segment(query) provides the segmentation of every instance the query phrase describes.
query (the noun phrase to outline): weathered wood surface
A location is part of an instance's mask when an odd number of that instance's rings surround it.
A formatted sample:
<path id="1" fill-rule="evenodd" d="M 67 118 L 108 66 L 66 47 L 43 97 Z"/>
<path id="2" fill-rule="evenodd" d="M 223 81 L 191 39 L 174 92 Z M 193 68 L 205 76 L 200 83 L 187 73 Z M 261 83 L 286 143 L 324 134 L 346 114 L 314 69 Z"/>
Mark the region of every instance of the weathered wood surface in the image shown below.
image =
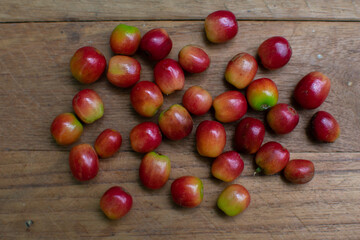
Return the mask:
<path id="1" fill-rule="evenodd" d="M 103 79 L 91 85 L 82 85 L 71 77 L 68 65 L 71 56 L 76 49 L 85 45 L 95 46 L 103 52 L 108 60 L 112 55 L 108 42 L 111 31 L 119 22 L 53 23 L 25 23 L 1 24 L 0 33 L 0 166 L 0 239 L 181 239 L 318 239 L 358 239 L 360 232 L 360 146 L 358 139 L 360 132 L 359 67 L 360 55 L 359 44 L 360 34 L 358 23 L 314 22 L 246 21 L 240 22 L 240 31 L 235 39 L 225 44 L 216 45 L 206 42 L 201 21 L 136 21 L 127 23 L 139 27 L 142 33 L 156 27 L 163 27 L 169 32 L 174 44 L 170 57 L 176 59 L 178 51 L 185 45 L 191 43 L 204 47 L 212 59 L 210 68 L 202 74 L 186 75 L 185 89 L 165 97 L 162 111 L 175 102 L 180 104 L 184 90 L 192 85 L 202 85 L 214 96 L 233 88 L 224 82 L 223 75 L 227 62 L 238 52 L 245 51 L 255 55 L 258 45 L 269 36 L 282 35 L 290 41 L 294 53 L 288 65 L 281 69 L 271 72 L 260 68 L 256 77 L 269 77 L 277 83 L 280 93 L 280 102 L 291 103 L 292 92 L 297 82 L 308 72 L 316 70 L 323 72 L 330 77 L 332 85 L 331 91 L 325 103 L 317 110 L 300 110 L 300 123 L 293 132 L 285 136 L 277 136 L 267 131 L 265 141 L 277 140 L 291 151 L 291 158 L 302 158 L 314 160 L 317 172 L 313 181 L 303 186 L 295 186 L 287 183 L 278 175 L 267 177 L 253 175 L 252 155 L 244 155 L 245 169 L 241 177 L 234 181 L 247 187 L 252 197 L 251 205 L 242 215 L 232 218 L 225 217 L 215 206 L 217 196 L 227 184 L 215 180 L 210 173 L 210 159 L 200 157 L 196 152 L 194 142 L 195 127 L 203 120 L 213 118 L 213 114 L 209 113 L 202 117 L 194 117 L 195 124 L 192 134 L 185 139 L 176 142 L 164 140 L 158 150 L 172 159 L 171 179 L 160 191 L 150 191 L 143 188 L 138 180 L 138 168 L 142 155 L 131 151 L 128 135 L 132 127 L 145 120 L 157 122 L 157 117 L 147 119 L 140 117 L 133 111 L 129 101 L 129 90 L 118 89 Z M 79 142 L 93 143 L 98 134 L 105 128 L 116 128 L 123 134 L 123 145 L 120 152 L 113 158 L 101 161 L 99 176 L 88 183 L 79 183 L 72 178 L 68 165 L 68 154 L 70 147 L 58 147 L 50 137 L 49 127 L 54 117 L 60 113 L 72 111 L 71 100 L 78 90 L 90 87 L 96 90 L 103 99 L 105 106 L 105 116 L 93 124 L 85 126 L 84 133 Z M 169 188 L 174 179 L 184 175 L 195 175 L 203 180 L 205 189 L 204 202 L 196 209 L 181 209 L 172 203 Z M 103 192 L 112 185 L 121 185 L 134 196 L 134 209 L 121 221 L 108 221 L 99 209 L 99 200 Z M 322 144 L 313 141 L 306 131 L 310 118 L 318 110 L 326 110 L 333 114 L 340 123 L 342 131 L 340 138 L 333 144 Z M 151 63 L 138 53 L 135 57 L 142 63 L 141 80 L 153 80 Z M 230 151 L 236 123 L 225 124 L 228 136 L 226 149 Z M 263 120 L 265 114 L 250 111 L 246 114 Z M 31 219 L 35 223 L 26 230 L 25 221 Z"/>
<path id="2" fill-rule="evenodd" d="M 172 161 L 171 180 L 159 191 L 150 191 L 143 188 L 138 180 L 138 167 L 140 160 L 140 155 L 124 151 L 112 158 L 101 162 L 101 170 L 96 178 L 89 183 L 80 184 L 73 179 L 67 165 L 67 152 L 22 151 L 2 153 L 0 191 L 1 207 L 1 234 L 4 239 L 16 238 L 21 239 L 75 239 L 81 237 L 95 239 L 247 239 L 358 239 L 360 228 L 360 212 L 358 207 L 360 198 L 359 177 L 360 168 L 359 164 L 360 154 L 324 153 L 320 154 L 304 153 L 291 154 L 295 158 L 308 158 L 314 161 L 317 171 L 316 175 L 310 183 L 300 186 L 296 186 L 286 183 L 279 175 L 268 177 L 258 176 L 254 177 L 250 157 L 244 157 L 246 166 L 242 176 L 235 181 L 247 187 L 252 198 L 250 207 L 239 216 L 232 218 L 226 217 L 215 207 L 217 196 L 227 184 L 216 180 L 210 176 L 209 168 L 210 162 L 191 153 L 179 154 L 167 152 Z M 175 206 L 169 193 L 170 184 L 174 179 L 184 175 L 195 175 L 201 178 L 204 184 L 204 200 L 200 207 L 193 209 L 185 209 Z M 134 199 L 133 209 L 120 221 L 108 221 L 99 208 L 99 200 L 104 191 L 111 185 L 120 185 L 130 191 Z M 26 232 L 25 220 L 33 219 L 34 223 Z"/>
<path id="3" fill-rule="evenodd" d="M 52 21 L 81 21 L 88 20 L 92 21 L 109 20 L 196 20 L 203 19 L 210 13 L 216 10 L 224 9 L 232 11 L 238 19 L 269 20 L 332 20 L 359 21 L 360 17 L 360 0 L 294 0 L 290 1 L 284 0 L 228 0 L 224 1 L 214 0 L 201 0 L 197 1 L 189 0 L 172 1 L 166 0 L 140 0 L 135 3 L 131 0 L 123 0 L 119 1 L 115 0 L 102 1 L 84 0 L 80 1 L 76 0 L 59 0 L 53 1 L 35 0 L 31 1 L 15 0 L 2 0 L 0 3 L 0 22 Z"/>
<path id="4" fill-rule="evenodd" d="M 241 22 L 238 36 L 232 41 L 225 44 L 217 45 L 206 43 L 203 31 L 203 22 L 130 22 L 139 27 L 143 33 L 154 27 L 165 27 L 173 39 L 174 45 L 170 57 L 176 59 L 179 51 L 183 46 L 190 43 L 202 46 L 207 50 L 212 60 L 210 68 L 202 74 L 187 75 L 185 89 L 165 97 L 165 103 L 160 110 L 164 110 L 174 103 L 180 103 L 184 90 L 193 85 L 202 85 L 214 96 L 233 88 L 224 81 L 223 76 L 227 63 L 236 53 L 244 51 L 254 55 L 261 42 L 269 36 L 282 35 L 288 38 L 293 48 L 293 56 L 287 66 L 277 71 L 267 71 L 260 68 L 256 78 L 269 77 L 279 85 L 279 102 L 291 103 L 292 91 L 299 80 L 308 73 L 315 70 L 323 72 L 331 78 L 332 87 L 328 98 L 320 108 L 311 111 L 299 109 L 301 115 L 299 125 L 292 133 L 285 136 L 276 136 L 267 132 L 267 140 L 273 139 L 281 141 L 293 152 L 356 152 L 360 150 L 358 141 L 360 116 L 359 93 L 360 87 L 357 79 L 360 74 L 358 41 L 360 33 L 356 30 L 358 23 L 343 23 L 273 22 Z M 125 90 L 114 87 L 104 78 L 91 85 L 82 85 L 72 78 L 69 69 L 69 60 L 78 47 L 92 45 L 103 51 L 108 61 L 112 53 L 108 43 L 110 31 L 118 24 L 115 22 L 94 23 L 3 24 L 0 31 L 1 65 L 1 95 L 2 125 L 0 138 L 1 150 L 68 150 L 55 145 L 49 133 L 49 127 L 54 117 L 60 113 L 72 111 L 71 101 L 76 92 L 85 88 L 94 88 L 103 98 L 106 113 L 104 118 L 94 124 L 86 126 L 81 142 L 94 141 L 100 130 L 109 127 L 121 130 L 124 136 L 128 136 L 132 126 L 144 120 L 135 113 L 129 101 L 129 89 Z M 310 140 L 305 130 L 312 115 L 319 110 L 327 110 L 337 117 L 342 127 L 342 137 L 333 144 L 318 144 Z M 141 80 L 153 80 L 152 71 L 152 64 L 140 55 L 136 56 L 142 65 Z M 193 146 L 185 143 L 182 148 L 171 149 L 180 152 L 193 150 Z M 195 118 L 195 126 L 203 119 L 214 116 L 209 112 L 206 116 Z M 230 137 L 236 124 L 226 124 L 226 128 Z M 263 118 L 264 114 L 249 110 L 249 115 Z M 129 151 L 131 146 L 125 141 L 122 150 Z M 188 142 L 194 141 L 194 133 L 188 138 Z M 168 144 L 175 146 L 178 142 Z M 157 121 L 156 117 L 149 120 Z"/>

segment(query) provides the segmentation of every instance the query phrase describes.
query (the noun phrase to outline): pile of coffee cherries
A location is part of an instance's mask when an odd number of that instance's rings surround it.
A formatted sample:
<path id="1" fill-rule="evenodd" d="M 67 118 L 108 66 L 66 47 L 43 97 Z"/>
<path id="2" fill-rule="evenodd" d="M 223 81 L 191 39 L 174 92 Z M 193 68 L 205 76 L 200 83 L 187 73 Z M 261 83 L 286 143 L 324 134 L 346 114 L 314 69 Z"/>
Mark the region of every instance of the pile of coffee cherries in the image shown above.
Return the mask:
<path id="1" fill-rule="evenodd" d="M 146 121 L 134 127 L 130 133 L 131 146 L 134 151 L 145 154 L 139 168 L 139 176 L 143 185 L 150 189 L 158 189 L 164 186 L 169 178 L 171 166 L 169 157 L 153 152 L 161 144 L 163 135 L 170 140 L 180 140 L 192 133 L 193 125 L 192 115 L 198 116 L 206 113 L 213 107 L 217 121 L 205 120 L 198 125 L 196 131 L 196 145 L 198 153 L 202 156 L 214 159 L 211 169 L 212 175 L 219 180 L 230 182 L 236 179 L 244 170 L 244 163 L 239 153 L 255 154 L 256 172 L 268 175 L 276 174 L 282 171 L 286 179 L 293 183 L 300 184 L 309 182 L 314 176 L 314 165 L 311 161 L 303 159 L 290 160 L 290 152 L 278 142 L 268 142 L 262 145 L 265 133 L 264 124 L 258 119 L 247 117 L 238 122 L 235 134 L 236 151 L 223 152 L 226 142 L 226 133 L 223 124 L 238 121 L 246 114 L 248 106 L 258 111 L 267 111 L 266 120 L 271 129 L 278 134 L 287 134 L 295 128 L 299 121 L 299 114 L 291 105 L 278 103 L 278 90 L 275 82 L 268 78 L 253 80 L 258 70 L 258 64 L 255 58 L 246 52 L 237 53 L 229 62 L 225 72 L 225 79 L 235 88 L 219 95 L 213 99 L 207 90 L 199 86 L 192 86 L 183 94 L 182 105 L 174 104 L 160 114 L 158 124 Z M 108 80 L 114 85 L 121 88 L 131 88 L 130 100 L 134 109 L 139 115 L 149 118 L 154 116 L 163 103 L 164 96 L 184 88 L 185 77 L 184 71 L 195 75 L 204 71 L 210 66 L 210 58 L 204 49 L 193 45 L 184 46 L 178 54 L 178 61 L 166 58 L 172 48 L 172 41 L 165 29 L 160 28 L 149 30 L 142 38 L 138 28 L 120 23 L 113 31 L 110 38 L 110 46 L 115 55 L 110 59 L 106 75 Z M 82 123 L 91 124 L 104 115 L 104 107 L 101 98 L 94 90 L 84 89 L 75 95 L 72 102 L 74 113 L 62 113 L 55 118 L 51 126 L 51 134 L 59 145 L 68 145 L 77 141 L 83 131 Z M 122 143 L 122 136 L 117 130 L 106 129 L 97 138 L 94 145 L 82 144 L 72 147 L 69 157 L 69 164 L 73 176 L 80 181 L 85 181 L 95 178 L 99 169 L 99 158 L 109 158 L 118 151 Z M 77 50 L 70 61 L 70 69 L 74 78 L 82 83 L 87 84 L 97 81 L 106 69 L 106 60 L 103 54 L 94 47 L 86 46 Z M 315 109 L 324 102 L 330 90 L 330 79 L 320 72 L 312 72 L 301 78 L 294 91 L 294 97 L 299 106 L 305 109 Z M 207 38 L 210 42 L 220 44 L 234 38 L 239 30 L 235 15 L 229 11 L 215 11 L 205 18 L 205 30 Z M 288 41 L 284 37 L 276 36 L 264 41 L 258 48 L 258 54 L 262 65 L 269 70 L 282 68 L 291 59 L 292 50 Z M 181 206 L 191 208 L 199 205 L 203 198 L 203 185 L 201 180 L 194 176 L 182 176 L 171 183 L 171 194 L 174 202 Z M 132 207 L 132 196 L 117 185 L 106 191 L 100 201 L 100 207 L 107 217 L 111 219 L 122 218 Z M 250 194 L 243 185 L 233 184 L 225 188 L 218 198 L 217 205 L 226 215 L 233 216 L 239 214 L 247 208 L 250 202 Z M 315 138 L 325 142 L 334 142 L 340 134 L 339 124 L 332 115 L 320 110 L 312 118 L 311 129 Z M 141 64 L 131 56 L 140 48 L 151 60 L 158 61 L 154 68 L 154 82 L 140 80 Z M 246 98 L 238 89 L 246 89 Z"/>

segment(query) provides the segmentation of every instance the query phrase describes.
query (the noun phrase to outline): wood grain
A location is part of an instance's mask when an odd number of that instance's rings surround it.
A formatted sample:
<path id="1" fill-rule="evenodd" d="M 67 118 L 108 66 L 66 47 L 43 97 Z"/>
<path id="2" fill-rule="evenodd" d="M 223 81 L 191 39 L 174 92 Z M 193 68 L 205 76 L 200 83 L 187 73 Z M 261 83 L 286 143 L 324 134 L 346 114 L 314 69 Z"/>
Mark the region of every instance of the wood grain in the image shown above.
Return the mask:
<path id="1" fill-rule="evenodd" d="M 194 138 L 195 128 L 202 120 L 213 118 L 213 112 L 201 117 L 194 117 L 194 129 L 190 136 L 180 141 L 164 140 L 158 151 L 169 156 L 172 162 L 171 180 L 160 191 L 150 191 L 143 188 L 138 180 L 138 168 L 142 155 L 131 151 L 128 135 L 132 127 L 145 120 L 157 122 L 157 116 L 147 119 L 138 116 L 133 110 L 129 101 L 129 89 L 125 90 L 114 87 L 104 78 L 92 85 L 82 85 L 71 77 L 68 66 L 70 58 L 77 48 L 86 45 L 92 45 L 103 51 L 108 61 L 112 55 L 108 42 L 111 31 L 119 22 L 101 22 L 37 23 L 1 23 L 0 35 L 0 167 L 0 239 L 196 239 L 315 239 L 357 239 L 360 234 L 359 186 L 360 176 L 360 146 L 358 141 L 360 116 L 360 87 L 357 80 L 360 73 L 358 66 L 360 59 L 358 22 L 341 22 L 241 21 L 238 37 L 226 44 L 216 45 L 206 42 L 201 21 L 136 21 L 127 23 L 139 27 L 142 33 L 156 27 L 164 27 L 169 33 L 175 45 L 169 57 L 176 59 L 178 51 L 188 43 L 203 46 L 212 59 L 210 68 L 202 74 L 187 74 L 185 89 L 166 97 L 162 111 L 174 103 L 180 103 L 184 90 L 193 85 L 202 85 L 214 96 L 233 88 L 224 82 L 223 76 L 227 62 L 237 53 L 243 51 L 255 55 L 258 45 L 269 36 L 282 35 L 288 39 L 293 49 L 293 55 L 288 65 L 281 69 L 271 72 L 260 68 L 256 78 L 269 77 L 275 81 L 280 91 L 280 102 L 292 103 L 291 96 L 296 83 L 307 73 L 315 70 L 323 72 L 330 77 L 332 86 L 329 96 L 319 109 L 309 111 L 300 109 L 300 123 L 291 135 L 277 136 L 267 130 L 265 141 L 275 140 L 283 144 L 291 153 L 291 158 L 303 158 L 313 160 L 316 168 L 316 177 L 308 185 L 296 186 L 287 183 L 278 175 L 267 177 L 253 175 L 252 155 L 244 155 L 245 169 L 241 177 L 234 181 L 247 187 L 252 197 L 251 205 L 243 214 L 234 218 L 227 218 L 215 207 L 217 196 L 226 185 L 212 178 L 210 174 L 211 160 L 199 156 L 195 151 Z M 50 136 L 49 127 L 54 117 L 60 113 L 72 111 L 71 101 L 76 92 L 85 88 L 95 89 L 103 99 L 105 106 L 105 116 L 93 124 L 87 125 L 79 142 L 93 143 L 100 132 L 106 128 L 117 128 L 123 136 L 123 145 L 120 152 L 113 158 L 101 161 L 99 176 L 88 183 L 79 183 L 72 178 L 67 162 L 70 147 L 58 147 Z M 204 202 L 196 209 L 181 209 L 172 203 L 169 191 L 172 180 L 183 175 L 196 175 L 203 180 L 205 188 Z M 112 185 L 121 185 L 134 196 L 134 209 L 121 221 L 108 221 L 99 209 L 99 200 L 103 192 Z M 333 144 L 315 143 L 306 131 L 310 118 L 318 110 L 328 111 L 338 119 L 342 130 L 340 138 Z M 141 80 L 153 80 L 152 71 L 153 64 L 146 60 L 140 53 L 135 56 L 142 64 Z M 228 138 L 225 151 L 232 149 L 232 140 L 236 123 L 225 124 Z M 265 114 L 251 111 L 246 114 L 263 120 Z M 31 219 L 35 222 L 28 230 L 24 222 Z"/>
<path id="2" fill-rule="evenodd" d="M 360 87 L 357 79 L 360 74 L 358 63 L 360 59 L 358 47 L 359 32 L 353 32 L 358 23 L 262 22 L 241 22 L 239 35 L 231 42 L 221 45 L 208 44 L 204 39 L 203 24 L 196 22 L 131 22 L 143 32 L 155 27 L 163 27 L 167 29 L 175 44 L 169 57 L 176 59 L 178 51 L 186 44 L 196 44 L 205 48 L 212 60 L 210 68 L 202 74 L 187 75 L 185 89 L 166 97 L 161 110 L 168 108 L 171 104 L 180 103 L 185 90 L 192 85 L 200 85 L 209 90 L 214 97 L 223 92 L 234 88 L 225 83 L 223 76 L 228 61 L 237 53 L 243 51 L 255 55 L 257 48 L 263 40 L 272 35 L 282 35 L 289 39 L 293 49 L 293 56 L 289 64 L 282 69 L 272 72 L 260 69 L 255 78 L 269 77 L 277 83 L 280 95 L 279 102 L 292 103 L 292 92 L 298 81 L 309 72 L 317 70 L 322 72 L 330 77 L 332 86 L 329 96 L 320 108 L 311 111 L 299 109 L 301 119 L 299 125 L 292 133 L 285 136 L 277 136 L 268 131 L 265 140 L 280 140 L 293 152 L 359 152 L 360 148 L 357 140 L 360 133 L 358 126 L 360 109 L 359 98 Z M 124 90 L 114 87 L 104 78 L 91 85 L 82 85 L 72 78 L 69 69 L 69 60 L 78 47 L 92 45 L 100 49 L 106 56 L 108 61 L 111 56 L 111 51 L 108 44 L 109 34 L 117 23 L 112 21 L 104 23 L 63 23 L 3 24 L 0 33 L 0 64 L 0 95 L 2 118 L 2 126 L 0 134 L 0 150 L 68 150 L 68 147 L 60 148 L 54 143 L 49 132 L 49 127 L 55 116 L 61 113 L 72 111 L 71 101 L 76 92 L 85 88 L 94 88 L 103 98 L 106 113 L 103 119 L 94 124 L 87 125 L 80 142 L 93 142 L 100 131 L 109 127 L 119 129 L 125 137 L 123 151 L 131 151 L 130 146 L 126 140 L 131 128 L 144 120 L 157 121 L 157 115 L 150 119 L 139 117 L 134 111 L 129 101 L 129 89 Z M 319 110 L 327 110 L 338 119 L 342 128 L 341 138 L 333 144 L 320 144 L 310 140 L 306 130 L 312 115 Z M 164 150 L 171 146 L 171 151 L 194 151 L 194 131 L 192 135 L 186 139 L 183 148 L 176 148 L 179 142 L 165 141 Z M 153 80 L 152 65 L 142 55 L 135 55 L 142 65 L 141 80 Z M 209 112 L 206 116 L 194 118 L 195 128 L 202 120 L 212 118 L 213 114 Z M 236 124 L 225 124 L 229 139 L 232 137 Z M 264 114 L 249 110 L 248 115 L 264 119 Z M 226 146 L 231 149 L 231 140 Z"/>
<path id="3" fill-rule="evenodd" d="M 360 1 L 356 0 L 344 0 L 340 1 L 336 0 L 295 0 L 291 1 L 281 0 L 248 0 L 244 1 L 230 0 L 224 1 L 212 0 L 208 1 L 202 0 L 198 1 L 186 0 L 177 1 L 159 0 L 141 0 L 136 2 L 129 0 L 115 1 L 117 0 L 99 1 L 87 0 L 79 1 L 75 0 L 55 1 L 38 0 L 34 1 L 12 0 L 2 0 L 0 3 L 0 22 L 54 21 L 91 21 L 114 20 L 202 20 L 210 13 L 217 10 L 223 9 L 232 11 L 238 19 L 253 20 L 311 20 L 360 21 Z"/>
<path id="4" fill-rule="evenodd" d="M 170 180 L 160 191 L 150 191 L 143 188 L 138 179 L 139 154 L 131 152 L 121 152 L 112 158 L 101 162 L 101 169 L 98 176 L 88 183 L 80 184 L 72 178 L 67 162 L 68 152 L 23 151 L 25 152 L 4 152 L 1 159 L 0 192 L 1 235 L 5 239 L 18 238 L 39 239 L 43 238 L 62 239 L 73 239 L 81 237 L 116 239 L 122 238 L 131 239 L 168 239 L 189 238 L 204 239 L 208 238 L 217 239 L 260 238 L 269 239 L 357 239 L 359 231 L 360 211 L 358 207 L 360 192 L 359 184 L 360 178 L 360 154 L 325 153 L 321 154 L 303 153 L 292 154 L 292 158 L 305 158 L 313 160 L 317 171 L 313 180 L 306 185 L 296 186 L 287 183 L 278 175 L 266 177 L 262 176 L 253 176 L 253 169 L 250 156 L 245 156 L 245 169 L 241 177 L 234 181 L 247 187 L 252 197 L 251 206 L 239 216 L 232 218 L 226 217 L 215 207 L 217 196 L 227 184 L 218 181 L 211 177 L 209 171 L 210 161 L 200 158 L 194 154 L 167 153 L 173 162 Z M 204 200 L 200 207 L 193 209 L 181 209 L 173 204 L 169 192 L 171 180 L 186 174 L 195 175 L 201 178 L 204 184 Z M 103 192 L 112 185 L 121 185 L 133 195 L 134 203 L 132 211 L 120 221 L 110 221 L 106 219 L 99 208 L 99 200 Z M 25 221 L 31 219 L 35 224 L 26 232 Z"/>

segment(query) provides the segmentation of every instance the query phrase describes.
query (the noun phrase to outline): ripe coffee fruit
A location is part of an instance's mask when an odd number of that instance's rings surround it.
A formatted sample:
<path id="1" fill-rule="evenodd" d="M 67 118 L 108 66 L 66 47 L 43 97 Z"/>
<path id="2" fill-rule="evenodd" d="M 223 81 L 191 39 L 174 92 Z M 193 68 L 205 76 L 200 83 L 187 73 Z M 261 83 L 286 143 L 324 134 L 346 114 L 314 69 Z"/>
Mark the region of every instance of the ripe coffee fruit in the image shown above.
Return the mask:
<path id="1" fill-rule="evenodd" d="M 172 41 L 169 36 L 166 30 L 161 28 L 157 28 L 149 31 L 141 38 L 140 45 L 140 49 L 146 53 L 151 60 L 158 61 L 166 57 L 170 52 L 172 48 Z"/>
<path id="2" fill-rule="evenodd" d="M 146 153 L 150 152 L 154 150 L 161 144 L 162 140 L 162 136 L 159 127 L 156 123 L 150 122 L 144 122 L 137 125 L 131 130 L 130 135 L 130 140 L 132 148 L 134 151 L 142 153 Z"/>
<path id="3" fill-rule="evenodd" d="M 89 89 L 84 89 L 77 93 L 74 97 L 72 101 L 72 104 L 74 111 L 79 118 L 85 123 L 92 123 L 102 117 L 104 113 L 104 106 L 102 100 L 98 94 L 93 90 Z"/>
<path id="4" fill-rule="evenodd" d="M 249 206 L 250 202 L 250 195 L 246 188 L 241 185 L 237 184 L 233 184 L 226 187 L 219 196 L 217 200 L 217 205 L 226 215 L 231 216 L 235 216 L 241 213 L 242 212 Z"/>
<path id="5" fill-rule="evenodd" d="M 181 49 L 178 55 L 178 59 L 179 63 L 184 70 L 190 73 L 200 73 L 204 71 L 209 67 L 210 63 L 210 59 L 208 55 L 204 50 L 199 47 L 192 45 L 187 45 Z"/>
<path id="6" fill-rule="evenodd" d="M 224 10 L 220 10 L 212 13 L 207 16 L 205 20 L 205 30 L 207 38 L 210 42 L 215 43 L 222 43 L 228 41 L 236 36 L 236 35 L 238 31 L 238 26 L 235 15 L 232 12 Z"/>
<path id="7" fill-rule="evenodd" d="M 141 34 L 138 28 L 136 27 L 123 24 L 118 24 L 120 25 L 116 26 L 111 35 L 110 40 L 110 46 L 112 50 L 115 54 L 128 55 L 133 55 L 137 50 L 139 46 L 141 38 Z"/>
<path id="8" fill-rule="evenodd" d="M 266 175 L 272 175 L 277 173 L 284 169 L 287 164 L 289 160 L 290 155 L 287 149 L 286 149 L 280 144 L 276 142 L 268 142 L 262 146 L 258 151 L 256 154 L 255 158 L 256 164 L 260 167 L 256 169 L 256 172 L 261 172 L 265 174 Z"/>
<path id="9" fill-rule="evenodd" d="M 324 111 L 320 111 L 316 113 L 315 113 L 311 121 L 311 131 L 313 135 L 317 140 L 325 142 L 333 142 L 339 137 L 340 133 L 340 127 L 337 121 L 330 113 Z"/>
<path id="10" fill-rule="evenodd" d="M 82 181 L 86 181 L 92 179 L 97 175 L 99 168 L 99 163 L 98 156 L 96 152 L 91 145 L 87 144 L 80 144 L 78 145 L 73 147 L 70 152 L 69 157 L 69 163 L 71 171 L 73 175 L 77 180 Z"/>
<path id="11" fill-rule="evenodd" d="M 98 80 L 101 76 L 105 70 L 106 66 L 106 60 L 103 54 L 97 49 L 93 47 L 88 46 L 78 49 L 72 57 L 70 61 L 70 69 L 72 74 L 74 78 L 78 80 L 79 82 L 87 84 L 92 83 Z"/>
<path id="12" fill-rule="evenodd" d="M 238 91 L 226 91 L 215 98 L 213 102 L 213 107 L 215 111 L 215 118 L 219 121 L 225 123 L 233 122 L 238 120 L 243 116 L 244 116 L 247 111 L 247 104 L 246 99 L 242 93 Z"/>
<path id="13" fill-rule="evenodd" d="M 190 134 L 192 130 L 193 126 L 193 121 L 191 116 L 187 110 L 182 106 L 178 104 L 174 104 L 160 114 L 158 122 L 162 133 L 170 140 L 179 140 L 184 138 Z"/>
<path id="14" fill-rule="evenodd" d="M 183 96 L 182 101 L 183 106 L 191 113 L 195 115 L 202 115 L 208 112 L 210 109 L 212 105 L 212 97 L 208 91 L 199 86 L 193 86 L 186 90 L 186 91 Z"/>
<path id="15" fill-rule="evenodd" d="M 109 82 L 118 87 L 125 88 L 127 88 L 135 84 L 140 79 L 141 67 L 140 63 L 134 58 L 127 56 L 120 55 L 116 55 L 111 58 L 109 62 L 109 65 L 107 73 L 107 78 Z"/>
<path id="16" fill-rule="evenodd" d="M 308 182 L 311 181 L 314 175 L 315 170 L 314 165 L 311 161 L 307 160 L 299 159 L 296 159 L 289 161 L 284 170 L 284 175 L 287 180 L 293 183 L 298 184 L 303 184 Z"/>
<path id="17" fill-rule="evenodd" d="M 247 100 L 250 106 L 255 110 L 259 111 L 263 111 L 277 104 L 278 98 L 278 90 L 276 85 L 271 79 L 265 78 L 261 78 L 251 82 L 247 89 L 246 94 Z"/>
<path id="18" fill-rule="evenodd" d="M 133 200 L 131 195 L 123 190 L 122 188 L 118 186 L 114 186 L 114 187 L 109 188 L 103 195 L 100 201 L 100 208 L 109 219 L 114 220 L 118 219 L 126 215 L 130 210 L 132 208 Z"/>
<path id="19" fill-rule="evenodd" d="M 122 142 L 122 138 L 121 134 L 117 131 L 112 129 L 105 129 L 97 138 L 94 145 L 95 150 L 101 159 L 102 158 L 108 158 L 112 156 L 120 149 Z"/>
<path id="20" fill-rule="evenodd" d="M 196 132 L 196 145 L 198 153 L 202 156 L 209 157 L 217 157 L 222 153 L 226 143 L 226 133 L 225 129 L 222 124 L 216 121 L 204 120 L 198 126 Z"/>
<path id="21" fill-rule="evenodd" d="M 330 91 L 331 84 L 329 78 L 320 72 L 311 72 L 302 78 L 298 83 L 295 89 L 294 93 L 294 97 L 297 103 L 302 107 L 306 109 L 314 109 L 320 106 L 324 102 L 328 95 Z"/>
<path id="22" fill-rule="evenodd" d="M 163 102 L 163 95 L 159 87 L 155 83 L 148 81 L 140 81 L 133 87 L 131 91 L 130 96 L 131 103 L 135 111 L 142 116 L 147 117 L 151 117 L 155 115 L 160 107 L 162 106 Z"/>
<path id="23" fill-rule="evenodd" d="M 144 186 L 151 189 L 159 189 L 165 185 L 170 175 L 171 167 L 170 159 L 167 156 L 155 153 L 156 152 L 148 152 L 143 158 L 140 165 L 139 170 L 139 175 L 140 179 Z"/>
<path id="24" fill-rule="evenodd" d="M 70 113 L 65 113 L 58 115 L 53 121 L 50 128 L 51 133 L 57 144 L 62 145 L 69 145 L 77 141 L 81 135 L 83 131 L 83 127 L 74 114 Z"/>
<path id="25" fill-rule="evenodd" d="M 226 69 L 225 74 L 225 78 L 227 82 L 228 82 L 237 88 L 240 89 L 247 87 L 254 78 L 258 69 L 258 65 L 255 58 L 251 55 L 247 53 L 241 52 L 233 57 L 229 62 Z"/>
<path id="26" fill-rule="evenodd" d="M 262 143 L 265 135 L 265 128 L 263 123 L 259 120 L 254 118 L 249 117 L 245 117 L 247 118 L 242 119 L 238 124 L 235 131 L 235 147 L 241 152 L 247 153 L 250 154 L 256 153 L 261 146 Z"/>
<path id="27" fill-rule="evenodd" d="M 291 106 L 287 104 L 281 103 L 279 103 L 270 109 L 270 110 L 267 114 L 266 118 L 269 125 L 274 132 L 278 134 L 286 134 L 291 132 L 297 125 L 299 121 L 299 115 L 295 109 Z"/>
<path id="28" fill-rule="evenodd" d="M 244 168 L 244 163 L 239 153 L 238 153 L 234 151 L 229 151 L 221 154 L 213 161 L 211 171 L 213 176 L 220 180 L 224 181 L 225 182 L 230 182 L 236 179 L 242 172 Z"/>
<path id="29" fill-rule="evenodd" d="M 178 178 L 172 183 L 171 188 L 171 194 L 174 202 L 182 207 L 193 208 L 197 206 L 202 202 L 203 198 L 203 185 L 202 181 L 198 178 L 193 176 L 184 176 L 179 178 Z"/>
<path id="30" fill-rule="evenodd" d="M 184 86 L 185 82 L 185 78 L 184 73 L 179 63 L 176 61 L 172 59 L 167 58 L 162 60 L 155 65 L 154 72 L 154 76 L 155 82 L 159 87 L 164 94 L 170 94 L 177 90 L 182 90 Z"/>
<path id="31" fill-rule="evenodd" d="M 258 54 L 261 60 L 262 65 L 266 68 L 272 70 L 277 69 L 282 67 L 288 63 L 290 59 L 292 54 L 292 50 L 288 41 L 283 37 L 279 36 L 275 36 L 270 38 L 266 40 L 260 45 L 258 50 Z"/>

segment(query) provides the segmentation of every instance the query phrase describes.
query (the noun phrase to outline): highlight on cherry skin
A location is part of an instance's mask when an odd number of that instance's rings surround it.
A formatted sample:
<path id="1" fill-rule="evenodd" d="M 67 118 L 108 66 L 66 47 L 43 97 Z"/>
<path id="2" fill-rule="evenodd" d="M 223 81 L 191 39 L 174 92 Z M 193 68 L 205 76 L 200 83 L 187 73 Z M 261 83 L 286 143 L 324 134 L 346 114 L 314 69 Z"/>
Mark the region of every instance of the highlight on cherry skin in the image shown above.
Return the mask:
<path id="1" fill-rule="evenodd" d="M 119 186 L 113 186 L 106 191 L 101 198 L 100 203 L 100 207 L 103 212 L 108 218 L 112 220 L 116 220 L 121 218 L 125 216 L 131 210 L 133 203 L 133 201 L 132 196 Z"/>

